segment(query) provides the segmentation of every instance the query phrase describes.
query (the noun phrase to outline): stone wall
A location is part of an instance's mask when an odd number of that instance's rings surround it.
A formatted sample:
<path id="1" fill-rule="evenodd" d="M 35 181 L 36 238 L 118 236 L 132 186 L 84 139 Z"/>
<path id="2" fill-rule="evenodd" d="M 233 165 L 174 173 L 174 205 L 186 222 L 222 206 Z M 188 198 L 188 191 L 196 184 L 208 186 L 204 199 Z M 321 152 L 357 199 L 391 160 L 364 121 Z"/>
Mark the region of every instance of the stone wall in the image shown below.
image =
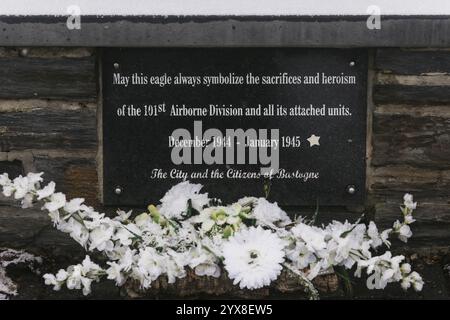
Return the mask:
<path id="1" fill-rule="evenodd" d="M 398 201 L 405 192 L 413 193 L 420 205 L 414 216 L 419 221 L 413 226 L 414 236 L 410 244 L 418 246 L 427 246 L 450 245 L 450 70 L 450 51 L 446 50 L 379 49 L 374 52 L 372 103 L 370 166 L 368 173 L 368 182 L 371 201 L 375 206 L 375 217 L 379 223 L 391 223 L 398 213 Z"/>
<path id="2" fill-rule="evenodd" d="M 450 75 L 450 50 L 369 49 L 371 64 L 369 72 L 368 165 L 367 173 L 368 197 L 366 208 L 379 223 L 386 225 L 397 219 L 399 213 L 398 206 L 405 191 L 413 193 L 420 205 L 416 215 L 418 222 L 413 229 L 416 233 L 410 245 L 424 247 L 450 245 Z M 81 48 L 0 48 L 0 172 L 8 172 L 13 176 L 30 171 L 44 171 L 46 179 L 56 181 L 58 189 L 73 197 L 84 197 L 92 206 L 99 206 L 98 131 L 99 98 L 98 93 L 98 50 Z M 46 216 L 37 210 L 20 210 L 15 203 L 0 197 L 0 246 L 23 247 L 33 250 L 58 252 L 73 255 L 74 251 L 82 253 L 67 237 L 53 230 Z M 327 217 L 340 218 L 357 218 L 360 214 L 342 210 L 330 210 Z"/>

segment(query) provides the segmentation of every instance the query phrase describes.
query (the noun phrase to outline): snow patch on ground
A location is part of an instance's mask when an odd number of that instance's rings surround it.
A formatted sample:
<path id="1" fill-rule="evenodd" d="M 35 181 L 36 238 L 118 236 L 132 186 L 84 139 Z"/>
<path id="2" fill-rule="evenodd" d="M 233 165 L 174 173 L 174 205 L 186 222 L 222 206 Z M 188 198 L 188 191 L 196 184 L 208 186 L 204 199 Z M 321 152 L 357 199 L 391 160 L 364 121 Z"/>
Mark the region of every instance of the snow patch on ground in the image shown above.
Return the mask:
<path id="1" fill-rule="evenodd" d="M 196 15 L 239 15 L 243 16 L 254 15 L 281 15 L 368 15 L 368 8 L 374 5 L 379 7 L 382 15 L 450 15 L 450 0 L 444 0 L 356 0 L 233 0 L 106 0 L 0 0 L 0 15 L 51 15 L 64 16 L 68 15 L 68 7 L 77 6 L 81 9 L 81 15 L 153 15 L 160 16 L 173 15 L 177 16 Z"/>

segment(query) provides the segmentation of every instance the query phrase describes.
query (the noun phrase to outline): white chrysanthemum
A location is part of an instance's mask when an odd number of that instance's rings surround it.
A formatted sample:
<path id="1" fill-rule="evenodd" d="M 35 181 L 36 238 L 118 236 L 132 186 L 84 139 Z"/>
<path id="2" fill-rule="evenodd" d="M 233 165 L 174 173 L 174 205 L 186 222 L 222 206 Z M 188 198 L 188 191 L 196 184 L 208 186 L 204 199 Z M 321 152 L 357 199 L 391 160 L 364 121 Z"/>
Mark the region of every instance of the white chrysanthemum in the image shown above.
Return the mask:
<path id="1" fill-rule="evenodd" d="M 161 205 L 158 211 L 167 218 L 171 219 L 173 218 L 177 219 L 181 219 L 183 214 L 187 208 L 189 198 L 192 202 L 192 207 L 199 211 L 209 202 L 208 193 L 199 193 L 203 186 L 200 184 L 193 184 L 188 181 L 184 181 L 174 186 L 168 191 L 161 200 Z"/>
<path id="2" fill-rule="evenodd" d="M 277 278 L 282 269 L 282 264 L 284 260 L 284 243 L 277 235 L 268 230 L 265 230 L 260 227 L 253 227 L 239 231 L 226 242 L 223 247 L 224 265 L 230 278 L 234 280 L 234 284 L 239 284 L 240 288 L 256 289 L 268 285 Z"/>
<path id="3" fill-rule="evenodd" d="M 281 209 L 275 201 L 275 203 L 271 203 L 264 198 L 259 198 L 256 206 L 253 211 L 254 216 L 257 220 L 257 223 L 265 224 L 271 226 L 278 224 L 282 226 L 289 224 L 291 221 L 286 212 Z"/>

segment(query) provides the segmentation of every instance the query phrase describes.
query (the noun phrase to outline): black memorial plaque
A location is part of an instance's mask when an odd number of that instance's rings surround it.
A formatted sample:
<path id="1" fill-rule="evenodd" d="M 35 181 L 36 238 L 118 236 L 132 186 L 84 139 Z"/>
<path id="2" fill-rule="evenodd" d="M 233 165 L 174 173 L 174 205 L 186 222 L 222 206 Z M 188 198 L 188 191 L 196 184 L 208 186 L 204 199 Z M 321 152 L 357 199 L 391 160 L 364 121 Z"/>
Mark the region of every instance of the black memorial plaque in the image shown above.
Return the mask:
<path id="1" fill-rule="evenodd" d="M 347 205 L 363 203 L 365 194 L 366 111 L 367 52 L 363 50 L 345 49 L 257 48 L 171 48 L 117 49 L 105 48 L 102 59 L 103 111 L 103 188 L 105 204 L 139 206 L 157 202 L 170 187 L 184 179 L 203 184 L 210 197 L 221 198 L 226 203 L 244 196 L 264 196 L 270 184 L 269 199 L 284 205 Z M 173 154 L 173 142 L 182 142 L 193 147 Z M 227 128 L 231 134 L 248 133 L 243 139 L 227 139 Z M 190 137 L 171 139 L 175 132 L 189 133 Z M 267 178 L 267 172 L 272 172 L 272 179 Z M 244 147 L 236 144 L 244 140 Z M 271 168 L 265 172 L 260 168 Z M 206 152 L 207 146 L 214 147 Z"/>

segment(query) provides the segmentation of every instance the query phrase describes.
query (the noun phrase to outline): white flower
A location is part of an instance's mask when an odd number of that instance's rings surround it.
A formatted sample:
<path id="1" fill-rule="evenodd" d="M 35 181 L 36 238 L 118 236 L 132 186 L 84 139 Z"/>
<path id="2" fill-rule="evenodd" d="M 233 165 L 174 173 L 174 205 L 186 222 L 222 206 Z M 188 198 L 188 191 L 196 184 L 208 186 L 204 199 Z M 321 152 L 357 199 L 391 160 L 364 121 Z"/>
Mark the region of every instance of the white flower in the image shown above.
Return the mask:
<path id="1" fill-rule="evenodd" d="M 141 228 L 142 227 L 146 225 L 151 220 L 150 216 L 146 213 L 143 213 L 135 217 L 134 221 L 137 226 Z"/>
<path id="2" fill-rule="evenodd" d="M 388 247 L 390 247 L 391 243 L 388 239 L 390 234 L 392 231 L 392 229 L 388 229 L 384 230 L 381 234 L 380 237 L 384 244 Z"/>
<path id="3" fill-rule="evenodd" d="M 177 219 L 181 219 L 184 212 L 185 214 L 188 204 L 188 200 L 191 200 L 193 208 L 199 211 L 209 202 L 208 194 L 199 194 L 199 193 L 203 185 L 199 184 L 192 184 L 188 181 L 184 181 L 176 185 L 169 190 L 160 201 L 161 201 L 161 205 L 159 210 L 161 214 L 170 219 L 174 218 Z"/>
<path id="4" fill-rule="evenodd" d="M 116 211 L 117 215 L 118 216 L 113 219 L 122 222 L 128 220 L 132 213 L 132 210 L 130 210 L 127 212 L 119 209 L 119 210 Z"/>
<path id="5" fill-rule="evenodd" d="M 43 277 L 45 281 L 43 282 L 47 285 L 53 285 L 53 290 L 58 291 L 62 288 L 61 287 L 62 283 L 58 281 L 57 281 L 56 277 L 52 274 L 44 274 Z"/>
<path id="6" fill-rule="evenodd" d="M 60 269 L 56 275 L 56 280 L 60 282 L 65 281 L 67 278 L 68 277 L 68 273 L 64 269 Z"/>
<path id="7" fill-rule="evenodd" d="M 84 199 L 82 198 L 75 198 L 65 203 L 64 210 L 64 211 L 70 214 L 72 214 L 80 210 L 81 208 L 81 206 L 84 201 Z"/>
<path id="8" fill-rule="evenodd" d="M 378 231 L 376 224 L 372 221 L 370 221 L 367 231 L 367 233 L 369 237 L 372 241 L 371 246 L 374 248 L 376 248 L 380 246 L 383 242 Z"/>
<path id="9" fill-rule="evenodd" d="M 284 260 L 284 243 L 277 235 L 268 230 L 260 228 L 250 227 L 252 228 L 240 230 L 226 242 L 223 247 L 224 266 L 227 271 L 230 278 L 234 280 L 234 284 L 239 284 L 240 288 L 256 289 L 268 285 L 277 278 L 282 269 L 281 265 Z"/>
<path id="10" fill-rule="evenodd" d="M 55 193 L 50 196 L 50 201 L 46 203 L 45 202 L 44 208 L 50 212 L 56 211 L 62 208 L 66 205 L 66 196 L 62 193 L 58 192 L 60 193 Z"/>
<path id="11" fill-rule="evenodd" d="M 387 251 L 383 255 L 374 257 L 370 259 L 366 260 L 362 260 L 358 262 L 358 267 L 367 267 L 367 274 L 371 275 L 367 278 L 367 287 L 370 289 L 384 289 L 388 283 L 401 281 L 403 279 L 400 264 L 404 259 L 405 257 L 401 255 L 392 257 L 391 252 Z"/>
<path id="12" fill-rule="evenodd" d="M 418 273 L 414 271 L 409 276 L 411 279 L 412 284 L 413 282 L 413 287 L 415 291 L 422 291 L 424 283 L 423 279 L 422 278 Z"/>
<path id="13" fill-rule="evenodd" d="M 0 186 L 4 186 L 9 185 L 13 182 L 9 179 L 9 177 L 8 173 L 4 173 L 0 175 Z"/>
<path id="14" fill-rule="evenodd" d="M 3 186 L 3 190 L 2 192 L 5 197 L 11 197 L 15 190 L 14 186 L 11 184 L 12 185 L 7 185 Z"/>
<path id="15" fill-rule="evenodd" d="M 27 178 L 30 184 L 30 185 L 34 186 L 39 183 L 43 181 L 43 178 L 41 177 L 43 174 L 43 172 L 39 173 L 29 173 L 27 174 Z"/>
<path id="16" fill-rule="evenodd" d="M 36 174 L 32 173 L 29 173 L 26 177 L 20 176 L 14 179 L 13 181 L 13 185 L 12 186 L 15 191 L 14 196 L 15 199 L 21 199 L 25 197 L 27 193 L 31 192 L 35 190 L 39 182 L 40 182 L 44 179 L 40 178 L 43 173 Z"/>
<path id="17" fill-rule="evenodd" d="M 163 259 L 154 248 L 150 247 L 146 247 L 141 249 L 139 253 L 139 257 L 137 263 L 137 267 L 133 270 L 135 274 L 139 279 L 144 289 L 150 287 L 151 283 L 159 277 L 163 272 Z"/>
<path id="18" fill-rule="evenodd" d="M 126 272 L 130 271 L 132 267 L 135 260 L 135 250 L 132 250 L 128 247 L 127 247 L 123 255 L 120 259 L 120 265 L 122 270 Z"/>
<path id="19" fill-rule="evenodd" d="M 50 196 L 55 192 L 55 184 L 52 180 L 49 184 L 42 189 L 37 191 L 36 193 L 37 195 L 37 200 L 41 200 Z"/>
<path id="20" fill-rule="evenodd" d="M 30 190 L 30 182 L 28 178 L 26 177 L 19 176 L 13 180 L 13 185 L 15 190 L 14 197 L 16 199 L 22 199 Z"/>
<path id="21" fill-rule="evenodd" d="M 415 202 L 414 203 L 412 194 L 410 194 L 408 193 L 403 196 L 403 203 L 407 209 L 408 208 L 410 210 L 415 210 L 417 207 L 417 202 Z"/>
<path id="22" fill-rule="evenodd" d="M 410 215 L 406 215 L 404 218 L 404 220 L 405 224 L 411 224 L 416 221 L 413 217 L 413 216 L 409 214 Z"/>
<path id="23" fill-rule="evenodd" d="M 267 225 L 271 226 L 277 224 L 275 223 L 280 223 L 280 225 L 285 225 L 290 223 L 291 221 L 287 214 L 278 206 L 276 202 L 275 203 L 271 203 L 264 198 L 259 198 L 256 206 L 253 211 L 254 216 L 257 220 L 257 224 Z"/>
<path id="24" fill-rule="evenodd" d="M 72 218 L 71 218 L 65 223 L 60 221 L 59 228 L 60 231 L 67 233 L 69 233 L 71 237 L 83 247 L 86 248 L 87 243 L 89 239 L 89 232 L 81 223 L 76 220 Z"/>
<path id="25" fill-rule="evenodd" d="M 30 208 L 33 206 L 33 198 L 34 200 L 33 194 L 29 193 L 28 193 L 22 198 L 21 202 L 21 206 L 23 209 Z"/>
<path id="26" fill-rule="evenodd" d="M 107 262 L 107 263 L 110 267 L 106 270 L 107 274 L 107 279 L 112 280 L 114 280 L 118 286 L 120 286 L 124 283 L 126 279 L 122 273 L 121 270 L 122 272 L 121 266 L 115 262 Z"/>
<path id="27" fill-rule="evenodd" d="M 108 251 L 112 249 L 113 245 L 111 239 L 114 233 L 114 227 L 110 225 L 106 224 L 101 224 L 101 225 L 90 232 L 90 236 L 89 238 L 91 243 L 90 244 L 89 250 L 91 251 L 95 249 L 99 250 L 100 251 Z"/>
<path id="28" fill-rule="evenodd" d="M 401 280 L 401 287 L 405 290 L 406 290 L 412 286 L 410 285 L 412 285 L 415 291 L 421 291 L 423 288 L 424 282 L 421 276 L 416 272 L 412 272 Z"/>
<path id="29" fill-rule="evenodd" d="M 400 284 L 403 290 L 406 290 L 410 288 L 411 286 L 411 280 L 410 282 L 409 278 L 404 278 L 401 282 Z"/>
<path id="30" fill-rule="evenodd" d="M 322 229 L 304 224 L 305 223 L 300 223 L 291 229 L 293 235 L 297 238 L 301 239 L 305 242 L 306 246 L 309 251 L 314 252 L 319 251 L 325 249 L 327 245 L 325 241 L 325 234 Z"/>
<path id="31" fill-rule="evenodd" d="M 119 241 L 122 245 L 127 246 L 131 245 L 132 243 L 133 238 L 141 236 L 142 231 L 135 225 L 135 224 L 131 223 L 130 224 L 124 225 L 120 228 L 118 230 L 115 235 L 114 234 L 113 240 L 119 240 Z"/>
<path id="32" fill-rule="evenodd" d="M 404 225 L 400 227 L 399 232 L 398 238 L 402 241 L 406 243 L 409 237 L 410 238 L 412 236 L 412 232 L 409 226 L 408 225 Z"/>
<path id="33" fill-rule="evenodd" d="M 403 265 L 402 263 L 401 270 L 404 274 L 409 274 L 411 271 L 411 265 L 408 263 L 404 263 Z"/>

